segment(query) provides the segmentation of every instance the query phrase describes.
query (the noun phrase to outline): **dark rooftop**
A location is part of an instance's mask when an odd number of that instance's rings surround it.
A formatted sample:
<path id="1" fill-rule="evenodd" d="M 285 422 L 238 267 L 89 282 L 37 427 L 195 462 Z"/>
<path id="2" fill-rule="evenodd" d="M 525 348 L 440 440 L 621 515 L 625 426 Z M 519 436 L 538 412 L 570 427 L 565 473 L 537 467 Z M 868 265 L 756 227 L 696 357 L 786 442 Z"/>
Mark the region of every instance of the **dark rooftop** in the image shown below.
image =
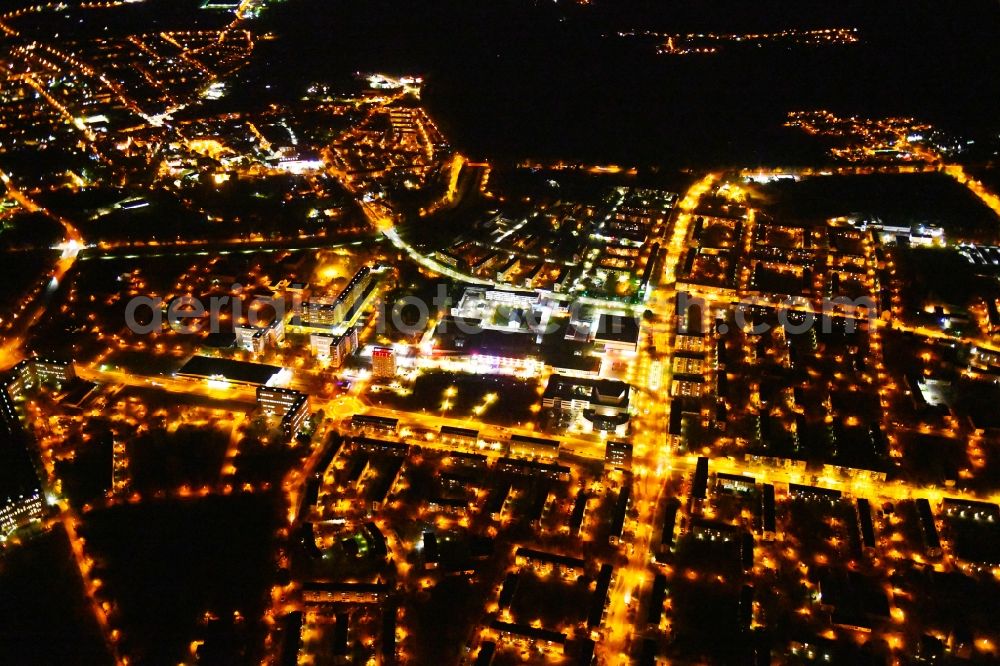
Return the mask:
<path id="1" fill-rule="evenodd" d="M 510 623 L 495 620 L 491 622 L 491 628 L 497 631 L 539 640 L 562 644 L 566 642 L 567 638 L 565 633 L 558 632 L 534 627 L 530 625 Z"/>
<path id="2" fill-rule="evenodd" d="M 207 378 L 220 377 L 230 381 L 246 384 L 265 385 L 275 377 L 282 369 L 281 367 L 242 361 L 201 356 L 192 356 L 176 374 L 209 379 Z"/>
<path id="3" fill-rule="evenodd" d="M 601 314 L 597 320 L 595 340 L 599 342 L 612 342 L 638 344 L 639 326 L 635 318 L 626 316 L 607 314 Z"/>
<path id="4" fill-rule="evenodd" d="M 585 566 L 584 559 L 561 555 L 524 547 L 519 547 L 514 555 L 517 557 L 523 557 L 527 559 L 547 562 L 573 568 L 581 568 Z"/>

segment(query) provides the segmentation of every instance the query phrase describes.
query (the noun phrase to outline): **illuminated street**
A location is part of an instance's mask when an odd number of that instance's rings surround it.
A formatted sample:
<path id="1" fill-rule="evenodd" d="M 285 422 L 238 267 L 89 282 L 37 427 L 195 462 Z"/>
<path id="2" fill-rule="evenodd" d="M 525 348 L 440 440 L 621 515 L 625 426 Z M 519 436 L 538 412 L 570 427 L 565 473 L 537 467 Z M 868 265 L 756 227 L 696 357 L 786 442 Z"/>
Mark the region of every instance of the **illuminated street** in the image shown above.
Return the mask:
<path id="1" fill-rule="evenodd" d="M 360 665 L 993 664 L 1000 660 L 1000 144 L 996 53 L 1000 11 L 994 4 L 784 7 L 594 0 L 491 3 L 430 2 L 332 3 L 315 0 L 115 0 L 7 4 L 0 12 L 0 593 L 0 643 L 4 664 Z"/>

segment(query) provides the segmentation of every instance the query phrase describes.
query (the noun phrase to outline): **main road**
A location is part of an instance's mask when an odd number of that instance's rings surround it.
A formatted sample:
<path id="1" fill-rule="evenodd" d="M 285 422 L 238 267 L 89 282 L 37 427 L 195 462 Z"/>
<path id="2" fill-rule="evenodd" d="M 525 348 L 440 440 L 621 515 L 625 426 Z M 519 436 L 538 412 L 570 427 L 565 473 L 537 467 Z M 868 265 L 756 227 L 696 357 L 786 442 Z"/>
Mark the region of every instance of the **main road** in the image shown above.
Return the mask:
<path id="1" fill-rule="evenodd" d="M 635 389 L 635 411 L 632 422 L 633 463 L 632 496 L 638 515 L 630 548 L 624 551 L 627 562 L 616 571 L 606 623 L 607 633 L 600 649 L 606 663 L 628 663 L 631 641 L 642 627 L 633 625 L 629 615 L 651 578 L 649 570 L 656 514 L 672 476 L 685 474 L 693 468 L 697 458 L 675 458 L 668 444 L 667 431 L 670 402 L 669 389 L 671 382 L 670 360 L 673 352 L 675 331 L 675 307 L 677 268 L 687 247 L 687 237 L 693 211 L 720 176 L 716 173 L 710 173 L 693 184 L 674 210 L 664 233 L 665 251 L 661 273 L 651 281 L 649 304 L 651 315 L 643 325 L 638 354 L 631 369 L 629 382 Z"/>
<path id="2" fill-rule="evenodd" d="M 7 173 L 0 172 L 0 181 L 6 186 L 6 196 L 14 200 L 27 212 L 43 214 L 60 224 L 64 230 L 64 240 L 58 247 L 63 251 L 49 274 L 51 279 L 50 286 L 57 287 L 76 261 L 79 251 L 85 244 L 81 234 L 71 221 L 40 206 L 24 193 L 15 187 Z M 27 306 L 21 314 L 15 315 L 20 321 L 6 322 L 10 327 L 10 332 L 4 332 L 4 341 L 0 345 L 0 370 L 6 369 L 14 365 L 24 357 L 24 348 L 28 331 L 45 313 L 51 293 L 50 289 L 43 289 L 38 294 L 34 302 Z"/>

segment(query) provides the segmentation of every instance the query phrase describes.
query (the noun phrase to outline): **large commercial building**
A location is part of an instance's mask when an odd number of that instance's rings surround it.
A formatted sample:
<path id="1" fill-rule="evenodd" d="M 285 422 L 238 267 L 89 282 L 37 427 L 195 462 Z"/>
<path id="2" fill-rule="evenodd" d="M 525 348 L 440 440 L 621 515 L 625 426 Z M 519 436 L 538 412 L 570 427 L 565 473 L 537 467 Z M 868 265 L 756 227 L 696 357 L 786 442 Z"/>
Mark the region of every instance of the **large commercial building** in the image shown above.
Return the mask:
<path id="1" fill-rule="evenodd" d="M 628 351 L 632 352 L 637 351 L 640 331 L 638 323 L 634 317 L 606 314 L 601 314 L 592 328 L 591 334 L 593 342 L 604 345 L 606 350 Z"/>
<path id="2" fill-rule="evenodd" d="M 228 383 L 251 386 L 266 386 L 276 382 L 283 369 L 277 366 L 228 359 L 203 356 L 196 356 L 190 358 L 177 372 L 177 376 L 212 381 L 220 381 Z"/>
<path id="3" fill-rule="evenodd" d="M 462 296 L 450 312 L 452 318 L 473 324 L 474 328 L 479 330 L 488 329 L 501 330 L 506 332 L 517 331 L 525 333 L 536 330 L 547 318 L 550 305 L 543 300 L 541 291 L 492 290 L 481 287 L 467 287 Z"/>
<path id="4" fill-rule="evenodd" d="M 623 435 L 627 429 L 629 417 L 630 385 L 617 380 L 603 379 L 593 379 L 552 374 L 543 394 L 543 407 L 572 413 L 576 417 L 581 417 L 589 429 Z"/>

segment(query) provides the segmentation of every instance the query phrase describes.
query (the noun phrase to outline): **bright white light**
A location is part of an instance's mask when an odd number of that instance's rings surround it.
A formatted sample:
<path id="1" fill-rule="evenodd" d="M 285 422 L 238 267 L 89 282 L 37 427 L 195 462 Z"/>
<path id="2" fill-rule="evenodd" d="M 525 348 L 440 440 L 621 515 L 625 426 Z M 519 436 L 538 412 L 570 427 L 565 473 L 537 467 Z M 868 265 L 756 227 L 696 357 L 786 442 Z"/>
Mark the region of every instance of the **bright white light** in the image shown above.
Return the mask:
<path id="1" fill-rule="evenodd" d="M 287 385 L 292 379 L 292 371 L 287 368 L 283 368 L 277 373 L 276 373 L 268 383 L 269 386 L 282 385 Z"/>
<path id="2" fill-rule="evenodd" d="M 224 378 L 213 377 L 209 379 L 208 378 L 207 383 L 208 387 L 214 389 L 228 389 L 230 385 Z"/>
<path id="3" fill-rule="evenodd" d="M 74 239 L 70 239 L 55 246 L 55 249 L 62 250 L 61 258 L 75 258 L 82 248 L 79 242 Z"/>

